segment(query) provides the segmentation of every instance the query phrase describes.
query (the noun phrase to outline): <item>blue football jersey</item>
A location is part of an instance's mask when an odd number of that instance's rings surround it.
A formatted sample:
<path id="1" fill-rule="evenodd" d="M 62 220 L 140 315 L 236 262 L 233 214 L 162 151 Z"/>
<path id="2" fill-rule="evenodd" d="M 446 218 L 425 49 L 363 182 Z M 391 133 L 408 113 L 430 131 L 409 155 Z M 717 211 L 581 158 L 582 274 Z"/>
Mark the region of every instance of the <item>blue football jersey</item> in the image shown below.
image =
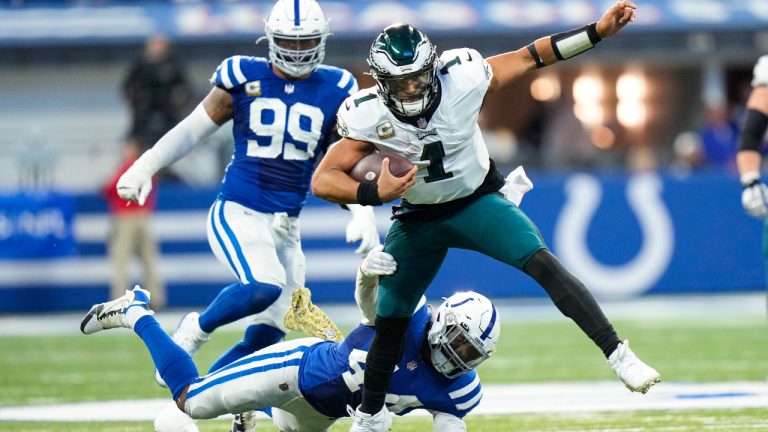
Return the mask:
<path id="1" fill-rule="evenodd" d="M 386 398 L 386 403 L 390 411 L 401 416 L 415 409 L 425 409 L 448 413 L 462 418 L 478 405 L 483 395 L 478 375 L 474 370 L 453 379 L 448 379 L 422 360 L 421 349 L 430 315 L 424 304 L 413 316 L 407 332 L 403 355 L 393 375 Z M 341 343 L 324 342 L 312 346 L 303 357 L 299 373 L 299 387 L 306 400 L 322 414 L 331 417 L 346 417 L 345 405 L 356 407 L 361 403 L 364 369 L 367 352 L 374 335 L 374 328 L 359 324 Z"/>
<path id="2" fill-rule="evenodd" d="M 211 82 L 231 94 L 234 107 L 233 126 L 234 152 L 225 174 L 219 198 L 237 202 L 260 212 L 286 212 L 291 216 L 298 215 L 307 198 L 312 174 L 319 157 L 329 147 L 328 134 L 334 126 L 338 107 L 346 97 L 357 90 L 357 83 L 351 73 L 343 69 L 321 65 L 307 78 L 295 81 L 286 80 L 275 75 L 267 59 L 247 56 L 234 56 L 223 61 L 212 76 Z"/>

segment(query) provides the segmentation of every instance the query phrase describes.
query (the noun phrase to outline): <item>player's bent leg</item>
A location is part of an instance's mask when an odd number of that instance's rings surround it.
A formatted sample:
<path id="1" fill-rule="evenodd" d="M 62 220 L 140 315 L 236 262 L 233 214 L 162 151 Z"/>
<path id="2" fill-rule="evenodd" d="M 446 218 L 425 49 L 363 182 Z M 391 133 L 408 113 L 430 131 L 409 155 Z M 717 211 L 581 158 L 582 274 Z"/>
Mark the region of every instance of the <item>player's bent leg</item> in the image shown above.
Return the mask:
<path id="1" fill-rule="evenodd" d="M 541 249 L 534 254 L 524 267 L 525 273 L 532 277 L 548 294 L 558 309 L 566 316 L 572 319 L 602 351 L 607 358 L 616 348 L 619 344 L 620 340 L 615 330 L 606 317 L 595 299 L 582 282 L 565 269 L 556 257 L 547 249 Z"/>
<path id="2" fill-rule="evenodd" d="M 137 285 L 132 291 L 128 291 L 122 296 L 109 302 L 95 305 L 91 308 L 81 322 L 81 331 L 86 334 L 113 328 L 133 328 L 134 332 L 141 338 L 148 350 L 157 369 L 168 384 L 176 401 L 185 390 L 198 376 L 196 367 L 190 356 L 170 338 L 160 326 L 153 316 L 153 312 L 149 310 L 150 298 L 150 293 Z"/>
<path id="3" fill-rule="evenodd" d="M 224 288 L 207 308 L 200 314 L 198 322 L 201 330 L 206 333 L 210 333 L 219 327 L 246 317 L 262 312 L 272 305 L 280 297 L 282 290 L 280 286 L 254 281 L 249 283 L 235 283 Z"/>
<path id="4" fill-rule="evenodd" d="M 298 387 L 298 369 L 303 355 L 309 347 L 321 341 L 315 338 L 305 338 L 280 343 L 264 349 L 238 360 L 194 381 L 189 387 L 184 400 L 184 411 L 192 417 L 198 419 L 215 417 L 228 413 L 239 413 L 269 407 L 279 407 L 296 398 L 302 397 Z"/>

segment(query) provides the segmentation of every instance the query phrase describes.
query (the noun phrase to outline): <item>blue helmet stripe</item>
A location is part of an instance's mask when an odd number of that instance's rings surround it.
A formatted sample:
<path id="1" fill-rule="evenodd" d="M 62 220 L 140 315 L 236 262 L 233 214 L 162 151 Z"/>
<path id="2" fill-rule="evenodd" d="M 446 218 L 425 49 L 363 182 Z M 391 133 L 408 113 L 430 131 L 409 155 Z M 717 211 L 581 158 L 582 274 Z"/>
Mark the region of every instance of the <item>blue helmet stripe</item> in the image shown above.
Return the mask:
<path id="1" fill-rule="evenodd" d="M 489 335 L 494 326 L 497 316 L 497 312 L 495 306 L 492 306 L 492 315 L 489 323 L 487 327 L 484 331 L 480 336 L 481 340 L 485 340 Z"/>
<path id="2" fill-rule="evenodd" d="M 462 305 L 466 303 L 474 300 L 474 298 L 470 297 L 458 303 L 454 304 L 449 304 L 450 307 L 457 307 Z"/>
<path id="3" fill-rule="evenodd" d="M 300 23 L 300 0 L 294 0 L 294 14 L 295 12 L 294 19 L 294 25 L 299 27 Z"/>

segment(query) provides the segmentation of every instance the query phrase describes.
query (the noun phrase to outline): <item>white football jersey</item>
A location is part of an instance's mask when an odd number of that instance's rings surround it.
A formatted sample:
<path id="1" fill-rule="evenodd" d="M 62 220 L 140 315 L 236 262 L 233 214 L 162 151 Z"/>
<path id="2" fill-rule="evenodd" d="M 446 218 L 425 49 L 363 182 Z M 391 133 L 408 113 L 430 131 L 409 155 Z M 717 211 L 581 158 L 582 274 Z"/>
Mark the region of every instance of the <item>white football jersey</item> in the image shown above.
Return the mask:
<path id="1" fill-rule="evenodd" d="M 429 120 L 419 116 L 415 117 L 418 127 L 398 120 L 378 96 L 376 87 L 364 89 L 347 98 L 338 111 L 338 128 L 341 135 L 357 140 L 371 142 L 381 151 L 391 151 L 402 155 L 420 166 L 416 184 L 407 191 L 404 197 L 411 204 L 434 204 L 447 202 L 470 195 L 481 185 L 489 169 L 489 155 L 476 121 L 492 76 L 491 68 L 477 50 L 462 48 L 443 52 L 439 60 L 437 73 L 441 87 L 441 97 L 437 109 Z"/>

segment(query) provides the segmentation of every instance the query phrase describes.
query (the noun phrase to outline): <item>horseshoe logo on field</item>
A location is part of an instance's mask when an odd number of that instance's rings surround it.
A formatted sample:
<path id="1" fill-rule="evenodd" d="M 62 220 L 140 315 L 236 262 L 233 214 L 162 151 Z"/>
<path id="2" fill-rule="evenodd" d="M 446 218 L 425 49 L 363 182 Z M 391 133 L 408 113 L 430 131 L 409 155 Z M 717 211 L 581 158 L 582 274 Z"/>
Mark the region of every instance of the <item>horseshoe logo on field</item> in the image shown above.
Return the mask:
<path id="1" fill-rule="evenodd" d="M 602 187 L 595 177 L 579 173 L 569 178 L 565 186 L 567 199 L 556 224 L 554 238 L 558 256 L 565 266 L 584 282 L 587 287 L 597 295 L 605 297 L 626 297 L 640 294 L 654 285 L 667 269 L 671 260 L 674 244 L 674 233 L 672 221 L 665 203 L 661 199 L 662 182 L 657 176 L 650 174 L 633 175 L 628 182 L 626 194 L 629 205 L 638 219 L 642 234 L 642 246 L 637 255 L 628 263 L 617 266 L 604 265 L 596 260 L 589 249 L 586 239 L 589 225 L 602 199 Z"/>

